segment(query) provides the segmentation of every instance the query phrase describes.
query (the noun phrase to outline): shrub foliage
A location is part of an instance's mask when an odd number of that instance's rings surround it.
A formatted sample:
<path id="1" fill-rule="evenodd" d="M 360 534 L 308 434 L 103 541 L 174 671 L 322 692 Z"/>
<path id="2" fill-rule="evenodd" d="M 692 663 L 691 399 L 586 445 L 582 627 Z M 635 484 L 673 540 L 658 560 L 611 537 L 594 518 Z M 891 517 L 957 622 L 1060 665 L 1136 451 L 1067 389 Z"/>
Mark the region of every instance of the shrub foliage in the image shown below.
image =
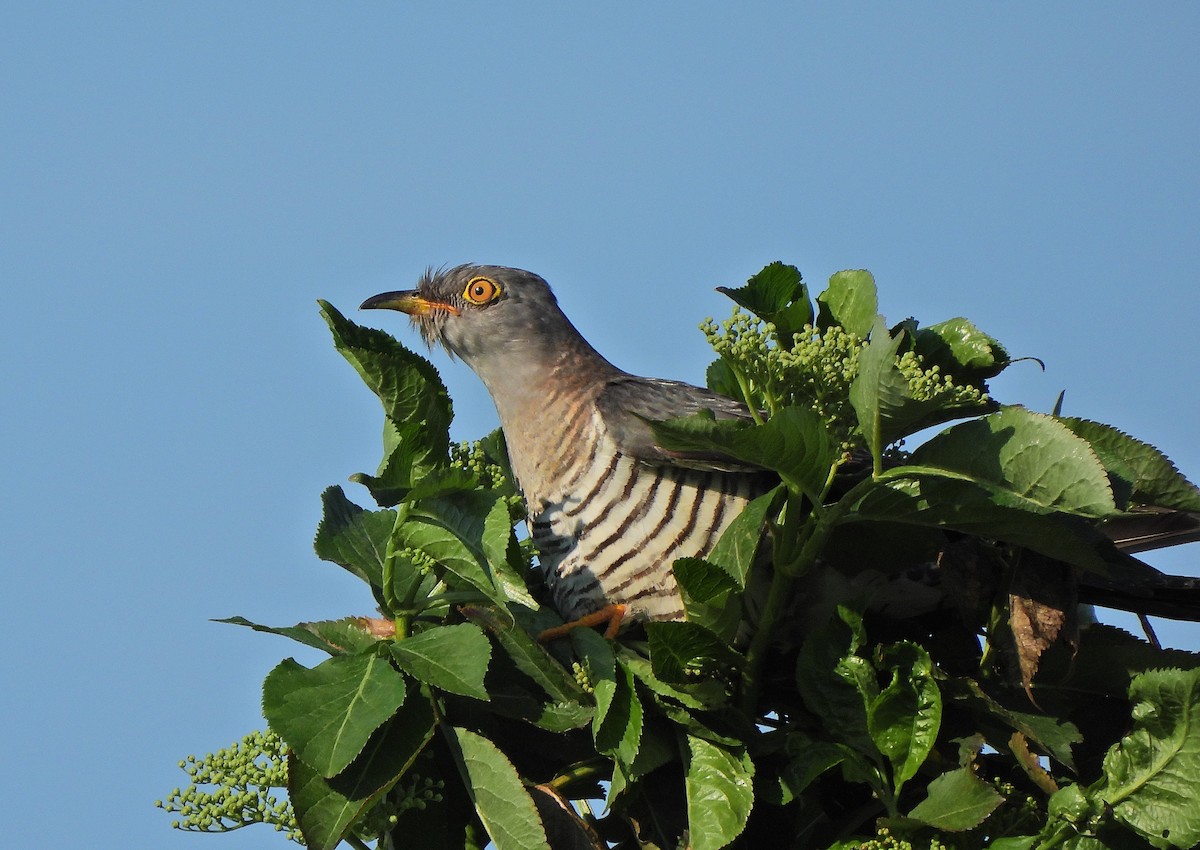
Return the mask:
<path id="1" fill-rule="evenodd" d="M 1011 363 L 1005 348 L 966 319 L 888 327 L 877 313 L 875 282 L 866 271 L 840 272 L 814 301 L 796 269 L 776 262 L 728 294 L 738 305 L 729 321 L 701 325 L 718 356 L 707 372 L 711 388 L 747 401 L 757 420 L 743 424 L 698 416 L 654 426 L 669 448 L 716 450 L 777 472 L 780 485 L 748 506 L 709 559 L 675 563 L 688 620 L 647 624 L 610 641 L 587 629 L 544 645 L 534 636 L 561 620 L 543 604 L 530 542 L 517 532 L 524 508 L 508 474 L 501 434 L 458 447 L 448 439 L 452 403 L 434 367 L 383 332 L 358 326 L 322 302 L 334 344 L 383 403 L 383 459 L 375 473 L 355 475 L 375 504 L 361 507 L 336 486 L 325 490 L 316 554 L 361 578 L 379 614 L 272 628 L 237 617 L 224 621 L 290 638 L 330 656 L 312 668 L 286 658 L 264 680 L 262 708 L 271 730 L 184 766 L 193 784 L 161 802 L 185 829 L 220 831 L 265 821 L 310 847 L 499 848 L 907 848 L 1191 847 L 1200 841 L 1200 656 L 1168 649 L 1076 616 L 1088 586 L 1143 587 L 1157 574 L 1111 544 L 1102 529 L 1145 506 L 1200 512 L 1200 493 L 1159 451 L 1106 425 L 999 404 L 984 383 Z M 911 449 L 918 431 L 958 421 Z"/>

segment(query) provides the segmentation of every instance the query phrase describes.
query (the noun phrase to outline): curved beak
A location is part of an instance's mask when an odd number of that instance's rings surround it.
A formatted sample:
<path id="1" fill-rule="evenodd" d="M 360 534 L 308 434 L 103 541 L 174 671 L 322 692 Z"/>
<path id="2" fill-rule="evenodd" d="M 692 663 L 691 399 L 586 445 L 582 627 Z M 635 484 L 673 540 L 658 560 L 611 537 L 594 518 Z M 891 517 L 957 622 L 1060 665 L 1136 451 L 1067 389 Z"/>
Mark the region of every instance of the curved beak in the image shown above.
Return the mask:
<path id="1" fill-rule="evenodd" d="M 415 290 L 387 292 L 375 295 L 367 299 L 360 305 L 360 309 L 392 309 L 414 316 L 420 316 L 437 311 L 443 311 L 457 315 L 460 311 L 452 305 L 430 300 L 423 297 Z"/>

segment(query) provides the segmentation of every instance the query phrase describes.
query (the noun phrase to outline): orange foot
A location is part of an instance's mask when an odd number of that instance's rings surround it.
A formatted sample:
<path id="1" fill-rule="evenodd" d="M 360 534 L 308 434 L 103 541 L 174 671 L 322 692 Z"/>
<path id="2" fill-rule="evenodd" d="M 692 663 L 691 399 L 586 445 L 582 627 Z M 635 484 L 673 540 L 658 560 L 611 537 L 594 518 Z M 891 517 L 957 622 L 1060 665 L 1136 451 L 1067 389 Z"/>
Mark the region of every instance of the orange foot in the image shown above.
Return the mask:
<path id="1" fill-rule="evenodd" d="M 626 606 L 618 604 L 610 604 L 594 612 L 576 620 L 543 631 L 538 636 L 539 642 L 548 642 L 565 636 L 576 628 L 593 626 L 603 623 L 608 623 L 603 636 L 610 640 L 616 637 L 626 612 Z"/>

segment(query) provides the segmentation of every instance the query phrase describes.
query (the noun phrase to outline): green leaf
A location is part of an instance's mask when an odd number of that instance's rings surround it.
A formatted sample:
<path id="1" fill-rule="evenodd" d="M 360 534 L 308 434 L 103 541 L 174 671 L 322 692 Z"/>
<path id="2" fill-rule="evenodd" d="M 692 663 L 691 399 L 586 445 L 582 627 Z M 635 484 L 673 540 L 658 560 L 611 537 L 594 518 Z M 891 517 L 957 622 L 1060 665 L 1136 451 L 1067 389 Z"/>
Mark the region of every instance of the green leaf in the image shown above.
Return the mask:
<path id="1" fill-rule="evenodd" d="M 913 454 L 911 464 L 942 468 L 960 473 L 975 481 L 992 484 L 1039 506 L 1089 517 L 1104 517 L 1117 511 L 1106 470 L 1087 442 L 1052 417 L 1013 407 L 978 419 L 953 426 L 918 448 Z"/>
<path id="2" fill-rule="evenodd" d="M 703 413 L 670 421 L 649 423 L 662 447 L 676 451 L 714 451 L 762 468 L 776 471 L 789 486 L 816 500 L 823 490 L 838 452 L 819 414 L 807 407 L 789 407 L 781 410 L 761 425 L 741 420 L 717 420 Z"/>
<path id="3" fill-rule="evenodd" d="M 865 338 L 871 330 L 878 312 L 877 288 L 873 276 L 867 270 L 844 270 L 831 275 L 828 288 L 817 297 L 819 312 L 817 324 L 822 331 L 835 324 L 856 335 Z"/>
<path id="4" fill-rule="evenodd" d="M 332 850 L 343 838 L 355 822 L 401 779 L 432 737 L 434 730 L 434 715 L 428 700 L 416 699 L 407 702 L 394 717 L 372 735 L 360 755 L 337 776 L 327 779 L 291 752 L 288 761 L 288 781 L 289 797 L 307 846 L 313 850 Z"/>
<path id="5" fill-rule="evenodd" d="M 716 679 L 704 679 L 692 684 L 668 683 L 655 675 L 652 664 L 640 655 L 628 649 L 618 647 L 621 662 L 652 695 L 665 698 L 673 705 L 677 705 L 696 710 L 715 710 L 727 704 L 728 700 L 724 685 Z"/>
<path id="6" fill-rule="evenodd" d="M 322 559 L 338 564 L 377 589 L 383 585 L 383 564 L 388 541 L 397 516 L 394 510 L 367 511 L 349 500 L 340 486 L 331 486 L 322 493 L 323 517 L 318 527 L 314 544 L 315 553 Z"/>
<path id="7" fill-rule="evenodd" d="M 952 376 L 956 382 L 979 385 L 985 380 L 998 374 L 1011 362 L 1008 353 L 999 342 L 982 331 L 966 318 L 958 317 L 915 331 L 913 342 L 915 352 L 922 357 L 925 368 L 937 366 L 942 373 Z"/>
<path id="8" fill-rule="evenodd" d="M 491 644 L 478 626 L 468 623 L 447 626 L 436 626 L 390 645 L 392 655 L 403 670 L 419 680 L 442 690 L 482 700 L 489 699 L 484 680 L 491 654 Z"/>
<path id="9" fill-rule="evenodd" d="M 586 703 L 592 700 L 574 678 L 544 647 L 514 621 L 507 611 L 475 606 L 463 606 L 460 610 L 464 616 L 493 634 L 519 670 L 541 687 L 555 703 Z"/>
<path id="10" fill-rule="evenodd" d="M 801 732 L 793 732 L 788 735 L 786 750 L 789 760 L 780 777 L 781 798 L 777 802 L 783 805 L 798 797 L 820 776 L 843 762 L 847 756 L 845 748 L 831 742 L 816 740 Z"/>
<path id="11" fill-rule="evenodd" d="M 1135 504 L 1148 505 L 1184 511 L 1200 512 L 1200 488 L 1184 477 L 1170 460 L 1161 451 L 1110 426 L 1087 420 L 1067 417 L 1058 420 L 1077 435 L 1088 442 L 1106 468 L 1117 468 L 1132 472 L 1131 499 Z"/>
<path id="12" fill-rule="evenodd" d="M 1196 806 L 1196 791 L 1200 781 L 1200 670 L 1165 669 L 1146 672 L 1134 679 L 1129 692 L 1133 707 L 1133 730 L 1109 750 L 1104 759 L 1104 779 L 1100 794 L 1119 820 L 1136 831 L 1155 846 L 1188 848 L 1200 842 L 1200 806 Z"/>
<path id="13" fill-rule="evenodd" d="M 1082 630 L 1077 651 L 1052 657 L 1042 667 L 1043 688 L 1054 687 L 1053 683 L 1060 683 L 1072 693 L 1086 694 L 1089 698 L 1098 696 L 1124 698 L 1137 675 L 1151 669 L 1173 667 L 1188 670 L 1200 668 L 1200 653 L 1170 648 L 1157 648 L 1145 640 L 1112 626 L 1095 623 Z"/>
<path id="14" fill-rule="evenodd" d="M 785 490 L 781 485 L 749 502 L 739 515 L 726 529 L 708 557 L 710 562 L 723 568 L 737 583 L 738 589 L 744 589 L 749 574 L 756 561 L 757 552 L 763 536 L 763 530 L 777 500 Z"/>
<path id="15" fill-rule="evenodd" d="M 776 261 L 767 266 L 749 280 L 745 286 L 734 289 L 723 287 L 717 289 L 754 314 L 775 325 L 781 346 L 789 350 L 792 346 L 792 336 L 813 321 L 813 310 L 807 289 L 796 267 Z"/>
<path id="16" fill-rule="evenodd" d="M 866 661 L 854 654 L 862 642 L 861 623 L 849 610 L 841 609 L 839 617 L 830 619 L 824 626 L 813 630 L 802 645 L 797 662 L 797 689 L 804 702 L 836 740 L 846 743 L 861 753 L 877 759 L 878 751 L 868 731 L 867 710 L 878 696 L 875 674 Z"/>
<path id="17" fill-rule="evenodd" d="M 856 414 L 859 430 L 878 468 L 882 465 L 882 449 L 894 442 L 928 427 L 950 420 L 979 414 L 995 408 L 995 403 L 989 400 L 973 401 L 950 401 L 944 395 L 918 396 L 899 366 L 898 355 L 908 333 L 909 323 L 899 325 L 895 335 L 890 335 L 882 316 L 878 316 L 871 331 L 869 343 L 862 349 L 858 362 L 858 373 L 850 387 L 849 400 Z"/>
<path id="18" fill-rule="evenodd" d="M 495 500 L 485 517 L 481 535 L 481 546 L 486 562 L 491 570 L 493 581 L 503 592 L 507 599 L 533 609 L 538 608 L 538 603 L 529 592 L 525 578 L 531 566 L 521 552 L 509 512 L 507 500 L 501 496 Z"/>
<path id="19" fill-rule="evenodd" d="M 402 675 L 374 653 L 363 655 L 346 655 L 332 657 L 314 668 L 307 668 L 287 658 L 269 673 L 263 685 L 263 712 L 270 725 L 302 759 L 324 777 L 336 776 L 360 753 L 373 732 L 389 718 L 404 701 L 406 689 Z"/>
<path id="20" fill-rule="evenodd" d="M 1013 731 L 1019 732 L 1068 769 L 1075 773 L 1075 767 L 1072 747 L 1083 740 L 1079 730 L 1073 723 L 1056 717 L 1013 711 L 1005 707 L 984 691 L 974 679 L 955 677 L 941 680 L 940 687 L 945 701 L 966 709 L 976 718 L 977 727 L 986 733 L 988 743 L 997 749 L 1002 749 L 1010 739 Z M 1093 629 L 1099 627 L 1094 625 L 1085 630 L 1083 645 L 1087 645 Z"/>
<path id="21" fill-rule="evenodd" d="M 288 637 L 308 646 L 327 652 L 332 655 L 353 654 L 366 650 L 378 644 L 379 638 L 371 634 L 365 627 L 361 618 L 349 617 L 337 620 L 302 623 L 288 627 L 271 627 L 254 623 L 242 617 L 233 617 L 214 621 L 247 627 L 256 631 Z"/>
<path id="22" fill-rule="evenodd" d="M 732 641 L 741 618 L 740 596 L 736 581 L 720 566 L 698 558 L 679 558 L 673 565 L 673 571 L 680 590 L 688 620 L 699 624 L 711 630 L 727 641 Z"/>
<path id="23" fill-rule="evenodd" d="M 893 768 L 893 782 L 896 794 L 907 780 L 911 779 L 932 751 L 941 724 L 942 704 L 939 689 L 932 676 L 932 663 L 927 652 L 915 644 L 904 642 L 889 648 L 884 653 L 885 669 L 892 669 L 892 681 L 869 703 L 867 718 L 869 733 L 877 748 L 887 757 Z"/>
<path id="24" fill-rule="evenodd" d="M 458 763 L 476 811 L 495 845 L 496 850 L 550 850 L 537 810 L 519 775 L 509 760 L 491 740 L 469 730 L 443 724 L 449 743 Z"/>
<path id="25" fill-rule="evenodd" d="M 1031 850 L 1039 841 L 1039 837 L 1035 835 L 1033 836 L 1015 836 L 997 839 L 991 843 L 990 850 Z"/>
<path id="26" fill-rule="evenodd" d="M 1063 514 L 1030 500 L 1008 488 L 964 477 L 959 473 L 927 466 L 912 466 L 889 470 L 871 486 L 864 489 L 850 511 L 843 515 L 841 522 L 852 523 L 868 520 L 909 523 L 973 534 L 1028 548 L 1042 554 L 1110 577 L 1138 581 L 1149 580 L 1154 573 L 1148 566 L 1120 552 L 1088 521 L 1080 517 Z"/>
<path id="27" fill-rule="evenodd" d="M 894 438 L 893 433 L 903 430 L 896 426 L 909 418 L 901 415 L 906 405 L 912 401 L 908 382 L 902 374 L 897 364 L 897 355 L 902 339 L 900 335 L 890 338 L 881 316 L 877 316 L 868 342 L 859 355 L 858 373 L 850 386 L 849 399 L 857 417 L 860 431 L 877 466 L 881 465 L 882 449 Z"/>
<path id="28" fill-rule="evenodd" d="M 608 677 L 592 681 L 596 700 L 596 714 L 593 719 L 593 731 L 596 748 L 599 752 L 610 756 L 627 769 L 633 764 L 639 750 L 643 726 L 643 710 L 637 695 L 633 675 L 626 666 L 618 662 Z"/>
<path id="29" fill-rule="evenodd" d="M 706 384 L 707 388 L 722 395 L 739 400 L 750 406 L 755 402 L 744 398 L 741 386 L 738 382 L 734 371 L 724 359 L 718 358 L 707 367 L 706 374 Z"/>
<path id="30" fill-rule="evenodd" d="M 592 630 L 578 629 L 571 633 L 572 643 L 591 683 L 596 705 L 592 728 L 596 750 L 614 759 L 619 769 L 626 773 L 631 772 L 640 750 L 644 723 L 644 711 L 638 696 L 633 673 L 625 663 L 616 660 L 611 642 Z"/>
<path id="31" fill-rule="evenodd" d="M 714 633 L 700 625 L 688 622 L 651 622 L 646 624 L 653 672 L 662 681 L 675 684 L 686 684 L 723 667 L 740 665 L 742 658 Z"/>
<path id="32" fill-rule="evenodd" d="M 500 576 L 493 573 L 485 553 L 484 531 L 495 532 L 495 528 L 488 529 L 487 523 L 499 497 L 487 491 L 476 491 L 423 500 L 412 507 L 406 520 L 396 531 L 397 546 L 421 550 L 458 577 L 501 605 L 518 595 L 532 603 L 522 581 L 519 587 L 512 585 L 510 570 Z"/>
<path id="33" fill-rule="evenodd" d="M 961 831 L 971 829 L 979 825 L 1005 800 L 992 786 L 978 778 L 968 766 L 942 774 L 928 784 L 928 796 L 910 812 L 908 816 L 939 829 L 950 831 Z"/>
<path id="34" fill-rule="evenodd" d="M 744 829 L 754 802 L 753 776 L 755 767 L 746 754 L 719 746 L 701 738 L 687 735 L 689 755 L 686 777 L 687 811 L 691 850 L 718 850 L 730 844 Z"/>
<path id="35" fill-rule="evenodd" d="M 327 302 L 319 301 L 322 314 L 329 326 L 337 349 L 351 364 L 382 403 L 388 424 L 385 442 L 388 452 L 378 477 L 365 476 L 363 480 L 375 490 L 403 490 L 411 487 L 432 471 L 447 465 L 449 442 L 448 429 L 453 416 L 449 395 L 437 371 L 427 360 L 412 352 L 384 332 L 359 326 L 346 318 Z"/>

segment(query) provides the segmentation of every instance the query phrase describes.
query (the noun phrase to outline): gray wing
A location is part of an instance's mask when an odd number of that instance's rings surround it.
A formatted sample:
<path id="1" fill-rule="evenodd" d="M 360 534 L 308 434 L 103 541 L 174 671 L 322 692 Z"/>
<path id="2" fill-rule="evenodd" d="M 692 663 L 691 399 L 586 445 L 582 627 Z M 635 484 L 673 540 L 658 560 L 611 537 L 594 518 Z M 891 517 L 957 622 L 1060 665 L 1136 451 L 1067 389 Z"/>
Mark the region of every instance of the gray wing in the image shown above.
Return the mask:
<path id="1" fill-rule="evenodd" d="M 1134 508 L 1130 513 L 1104 522 L 1100 528 L 1123 552 L 1135 553 L 1200 541 L 1200 513 L 1146 506 Z"/>
<path id="2" fill-rule="evenodd" d="M 646 463 L 725 471 L 761 471 L 756 467 L 717 452 L 676 452 L 662 448 L 646 420 L 659 421 L 690 416 L 701 411 L 709 411 L 718 419 L 734 419 L 750 421 L 753 417 L 743 404 L 709 390 L 680 382 L 623 375 L 610 380 L 597 398 L 597 405 L 609 434 L 622 453 Z"/>

